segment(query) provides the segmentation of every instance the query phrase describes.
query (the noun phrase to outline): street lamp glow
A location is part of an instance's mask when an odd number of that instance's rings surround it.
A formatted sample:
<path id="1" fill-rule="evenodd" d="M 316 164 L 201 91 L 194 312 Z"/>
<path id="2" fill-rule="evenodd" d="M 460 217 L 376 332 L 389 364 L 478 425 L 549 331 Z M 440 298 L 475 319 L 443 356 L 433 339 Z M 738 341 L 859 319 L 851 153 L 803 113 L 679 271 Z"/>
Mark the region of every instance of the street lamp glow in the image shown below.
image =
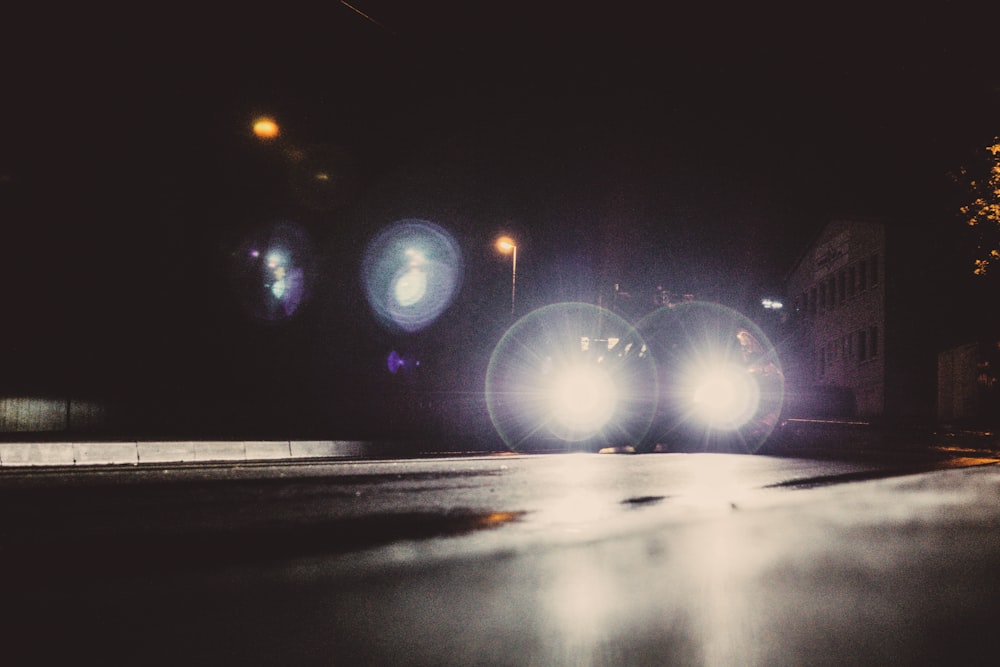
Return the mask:
<path id="1" fill-rule="evenodd" d="M 262 117 L 255 120 L 253 126 L 253 133 L 259 138 L 265 140 L 272 140 L 278 137 L 280 133 L 279 127 L 273 119 L 266 117 Z"/>
<path id="2" fill-rule="evenodd" d="M 512 253 L 512 278 L 511 301 L 511 315 L 515 314 L 516 279 L 517 247 L 513 240 L 509 237 L 504 236 L 499 238 L 496 243 L 496 247 L 503 253 Z"/>

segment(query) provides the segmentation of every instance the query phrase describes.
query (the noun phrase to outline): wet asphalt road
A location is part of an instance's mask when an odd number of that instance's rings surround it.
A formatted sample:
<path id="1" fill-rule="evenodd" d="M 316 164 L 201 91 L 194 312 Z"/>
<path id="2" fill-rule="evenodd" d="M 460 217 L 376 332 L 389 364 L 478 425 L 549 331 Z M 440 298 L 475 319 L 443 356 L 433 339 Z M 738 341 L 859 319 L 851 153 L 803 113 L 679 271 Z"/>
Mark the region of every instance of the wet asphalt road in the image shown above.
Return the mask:
<path id="1" fill-rule="evenodd" d="M 11 665 L 97 660 L 110 664 L 574 664 L 932 664 L 942 659 L 985 660 L 1000 607 L 1000 471 L 989 453 L 934 450 L 815 458 L 710 454 L 484 456 L 278 465 L 173 466 L 0 474 L 0 565 L 4 591 L 3 650 Z"/>

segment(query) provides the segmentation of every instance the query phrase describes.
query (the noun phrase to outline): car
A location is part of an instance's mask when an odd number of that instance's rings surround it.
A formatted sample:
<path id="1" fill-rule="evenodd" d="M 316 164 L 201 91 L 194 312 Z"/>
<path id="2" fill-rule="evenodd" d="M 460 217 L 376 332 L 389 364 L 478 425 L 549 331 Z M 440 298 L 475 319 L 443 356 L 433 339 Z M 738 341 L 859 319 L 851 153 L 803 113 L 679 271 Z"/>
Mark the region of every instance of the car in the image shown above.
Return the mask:
<path id="1" fill-rule="evenodd" d="M 693 301 L 658 308 L 633 324 L 605 309 L 585 303 L 554 304 L 529 314 L 511 328 L 494 351 L 487 376 L 487 402 L 492 422 L 507 446 L 517 451 L 581 450 L 586 451 L 758 451 L 777 426 L 783 405 L 784 377 L 774 348 L 760 329 L 737 311 L 716 303 Z"/>

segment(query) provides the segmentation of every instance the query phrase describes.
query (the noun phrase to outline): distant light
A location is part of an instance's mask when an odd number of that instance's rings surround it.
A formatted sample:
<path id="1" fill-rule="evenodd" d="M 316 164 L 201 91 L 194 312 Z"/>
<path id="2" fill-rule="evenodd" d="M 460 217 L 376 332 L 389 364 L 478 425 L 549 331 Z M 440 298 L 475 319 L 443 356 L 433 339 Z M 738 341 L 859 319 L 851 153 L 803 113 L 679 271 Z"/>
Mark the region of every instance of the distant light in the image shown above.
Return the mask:
<path id="1" fill-rule="evenodd" d="M 779 310 L 783 308 L 783 304 L 781 301 L 768 298 L 766 298 L 761 301 L 762 306 L 766 309 L 775 310 Z"/>
<path id="2" fill-rule="evenodd" d="M 357 161 L 350 152 L 340 146 L 332 144 L 315 144 L 293 147 L 282 145 L 282 151 L 286 157 L 290 167 L 288 174 L 291 192 L 298 203 L 314 211 L 330 211 L 344 207 L 352 202 L 359 185 L 359 174 Z"/>
<path id="3" fill-rule="evenodd" d="M 258 138 L 266 140 L 272 140 L 277 138 L 280 133 L 279 127 L 273 119 L 265 117 L 256 120 L 253 125 L 253 132 Z"/>

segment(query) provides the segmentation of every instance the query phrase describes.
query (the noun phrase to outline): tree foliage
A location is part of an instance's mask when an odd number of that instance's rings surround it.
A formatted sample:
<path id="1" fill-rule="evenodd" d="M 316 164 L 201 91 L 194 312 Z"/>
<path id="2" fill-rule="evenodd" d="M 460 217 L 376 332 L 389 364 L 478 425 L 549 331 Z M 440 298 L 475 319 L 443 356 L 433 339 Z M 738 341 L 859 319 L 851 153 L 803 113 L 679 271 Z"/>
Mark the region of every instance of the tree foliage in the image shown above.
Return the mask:
<path id="1" fill-rule="evenodd" d="M 984 150 L 988 155 L 981 169 L 987 174 L 985 180 L 978 180 L 964 168 L 960 172 L 963 180 L 967 179 L 972 199 L 968 204 L 961 206 L 960 211 L 966 224 L 973 230 L 976 236 L 976 256 L 974 260 L 973 274 L 980 276 L 986 275 L 991 265 L 995 263 L 1000 264 L 1000 136 L 993 138 L 993 143 Z"/>

